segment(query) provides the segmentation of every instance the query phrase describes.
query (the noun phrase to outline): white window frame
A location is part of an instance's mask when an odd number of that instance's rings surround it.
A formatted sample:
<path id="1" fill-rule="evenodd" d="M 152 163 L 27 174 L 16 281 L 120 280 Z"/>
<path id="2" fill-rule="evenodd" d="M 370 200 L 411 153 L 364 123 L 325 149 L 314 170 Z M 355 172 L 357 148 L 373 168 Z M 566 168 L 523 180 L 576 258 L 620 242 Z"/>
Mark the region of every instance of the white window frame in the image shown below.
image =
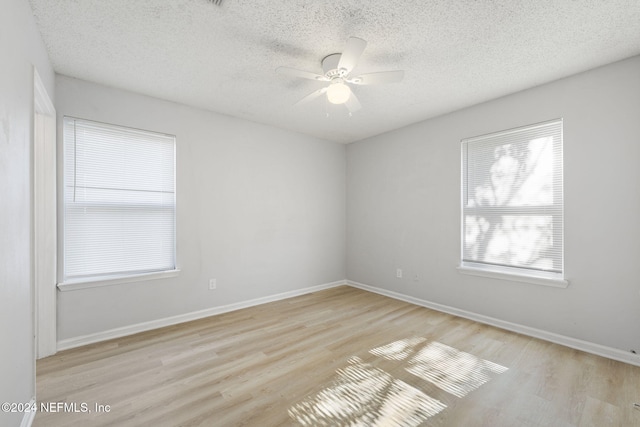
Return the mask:
<path id="1" fill-rule="evenodd" d="M 457 270 L 463 274 L 558 287 L 566 288 L 569 283 L 564 276 L 564 225 L 563 162 L 562 158 L 563 144 L 563 122 L 561 118 L 549 121 L 465 139 L 461 141 L 461 246 L 460 264 Z M 466 181 L 467 180 L 466 159 L 468 144 L 480 144 L 512 137 L 516 140 L 518 135 L 539 129 L 551 127 L 559 124 L 559 141 L 554 141 L 554 144 L 559 144 L 559 170 L 554 169 L 554 185 L 560 185 L 560 189 L 554 188 L 560 195 L 560 201 L 556 200 L 552 205 L 532 206 L 528 207 L 490 206 L 469 206 L 468 202 L 469 198 Z M 545 271 L 519 266 L 501 265 L 469 259 L 465 259 L 465 216 L 472 212 L 483 212 L 498 215 L 521 215 L 526 214 L 535 215 L 542 210 L 552 214 L 554 224 L 560 224 L 559 232 L 554 228 L 554 242 L 558 242 L 560 249 L 559 271 Z"/>
<path id="2" fill-rule="evenodd" d="M 175 189 L 176 169 L 176 137 L 172 135 L 109 124 L 67 116 L 63 120 L 63 151 L 66 155 L 67 144 L 64 131 L 65 125 L 69 120 L 91 124 L 108 129 L 108 128 L 123 132 L 130 132 L 134 134 L 147 134 L 166 139 L 168 141 L 173 140 L 173 230 L 172 249 L 173 263 L 172 268 L 150 269 L 141 271 L 118 273 L 119 272 L 91 275 L 85 275 L 77 277 L 67 277 L 65 254 L 65 238 L 66 226 L 64 222 L 66 206 L 68 202 L 65 193 L 68 189 L 66 183 L 66 177 L 62 181 L 62 195 L 61 199 L 62 215 L 61 263 L 60 282 L 57 286 L 62 291 L 66 291 L 141 281 L 173 277 L 177 276 L 180 271 L 177 266 L 177 256 L 176 207 Z M 136 209 L 140 208 L 134 201 L 123 205 L 136 205 Z M 63 168 L 63 175 L 67 174 L 64 163 Z M 68 161 L 67 157 L 63 154 L 63 162 Z"/>

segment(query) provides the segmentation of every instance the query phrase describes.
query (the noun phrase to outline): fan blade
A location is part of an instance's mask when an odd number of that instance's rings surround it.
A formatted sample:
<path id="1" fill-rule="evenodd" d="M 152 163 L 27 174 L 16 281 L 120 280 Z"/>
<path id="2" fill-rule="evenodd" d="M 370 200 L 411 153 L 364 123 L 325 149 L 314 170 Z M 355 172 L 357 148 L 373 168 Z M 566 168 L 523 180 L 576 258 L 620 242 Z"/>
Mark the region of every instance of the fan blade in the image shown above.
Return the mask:
<path id="1" fill-rule="evenodd" d="M 329 81 L 329 79 L 322 75 L 302 70 L 300 70 L 288 67 L 278 67 L 276 70 L 277 73 L 297 77 L 320 81 Z"/>
<path id="2" fill-rule="evenodd" d="M 347 41 L 345 49 L 342 53 L 337 67 L 339 69 L 345 69 L 347 74 L 350 73 L 357 63 L 358 60 L 362 54 L 367 44 L 365 40 L 355 37 L 350 37 Z"/>
<path id="3" fill-rule="evenodd" d="M 370 73 L 360 75 L 347 80 L 350 83 L 361 85 L 370 85 L 388 83 L 397 82 L 402 80 L 404 76 L 404 70 L 397 70 L 395 71 L 390 71 Z"/>
<path id="4" fill-rule="evenodd" d="M 327 91 L 328 87 L 324 87 L 318 90 L 317 90 L 306 96 L 294 104 L 294 106 L 297 106 L 305 104 L 315 99 L 323 94 Z"/>
<path id="5" fill-rule="evenodd" d="M 351 113 L 355 112 L 361 109 L 361 105 L 355 94 L 354 94 L 352 90 L 351 93 L 348 99 L 345 104 L 345 105 L 349 111 Z"/>

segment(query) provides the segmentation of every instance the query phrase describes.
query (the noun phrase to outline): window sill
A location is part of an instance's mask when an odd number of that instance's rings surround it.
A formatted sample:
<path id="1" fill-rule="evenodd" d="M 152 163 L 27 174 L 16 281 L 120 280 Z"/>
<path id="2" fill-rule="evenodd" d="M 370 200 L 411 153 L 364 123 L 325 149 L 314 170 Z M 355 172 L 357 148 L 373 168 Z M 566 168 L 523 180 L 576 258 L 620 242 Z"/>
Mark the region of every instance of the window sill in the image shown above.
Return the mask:
<path id="1" fill-rule="evenodd" d="M 62 292 L 84 289 L 107 286 L 122 284 L 127 283 L 175 277 L 179 275 L 180 270 L 176 269 L 177 270 L 171 270 L 156 272 L 123 276 L 108 277 L 106 276 L 87 279 L 73 280 L 57 284 L 57 288 Z"/>
<path id="2" fill-rule="evenodd" d="M 512 272 L 505 268 L 505 270 L 493 267 L 479 266 L 463 264 L 456 268 L 461 274 L 477 276 L 505 280 L 523 282 L 532 284 L 562 288 L 567 288 L 569 284 L 568 280 L 560 277 L 553 277 L 551 274 L 547 275 L 524 274 L 520 272 Z"/>

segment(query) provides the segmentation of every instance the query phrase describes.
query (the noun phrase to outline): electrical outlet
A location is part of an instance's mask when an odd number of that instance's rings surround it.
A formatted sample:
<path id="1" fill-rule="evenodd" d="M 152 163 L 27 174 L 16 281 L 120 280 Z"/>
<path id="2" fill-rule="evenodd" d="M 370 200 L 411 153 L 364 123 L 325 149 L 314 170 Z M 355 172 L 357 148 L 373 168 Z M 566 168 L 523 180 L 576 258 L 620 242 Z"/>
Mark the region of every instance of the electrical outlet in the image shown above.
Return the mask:
<path id="1" fill-rule="evenodd" d="M 398 268 L 396 271 L 396 278 L 402 278 L 402 273 L 403 275 L 402 269 Z"/>
<path id="2" fill-rule="evenodd" d="M 419 276 L 418 274 L 414 274 L 413 279 L 413 281 L 417 282 L 418 280 L 419 282 Z"/>
<path id="3" fill-rule="evenodd" d="M 216 279 L 210 279 L 209 282 L 209 290 L 215 290 L 217 286 L 217 282 Z"/>

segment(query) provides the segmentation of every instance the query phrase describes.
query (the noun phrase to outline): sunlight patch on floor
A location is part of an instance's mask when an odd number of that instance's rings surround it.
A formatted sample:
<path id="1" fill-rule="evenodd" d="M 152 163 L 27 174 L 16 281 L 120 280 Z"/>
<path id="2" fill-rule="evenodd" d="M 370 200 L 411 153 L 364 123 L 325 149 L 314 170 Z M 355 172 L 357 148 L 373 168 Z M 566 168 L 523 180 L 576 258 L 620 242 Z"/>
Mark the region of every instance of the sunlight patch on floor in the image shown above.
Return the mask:
<path id="1" fill-rule="evenodd" d="M 352 357 L 347 366 L 336 371 L 336 377 L 328 387 L 290 408 L 289 415 L 303 426 L 416 426 L 445 409 L 446 405 L 423 391 L 356 357 Z M 407 372 L 424 381 L 431 383 L 440 389 L 457 397 L 462 398 L 492 379 L 491 375 L 506 372 L 507 368 L 438 342 L 430 342 L 424 337 L 411 337 L 371 349 L 370 354 L 396 363 Z"/>
<path id="2" fill-rule="evenodd" d="M 372 349 L 368 352 L 370 353 L 388 360 L 404 360 L 408 357 L 416 352 L 416 347 L 428 340 L 422 337 L 413 337 L 408 339 L 399 340 L 383 346 Z"/>
<path id="3" fill-rule="evenodd" d="M 416 376 L 430 382 L 445 391 L 461 398 L 490 380 L 490 373 L 499 374 L 505 372 L 507 368 L 497 364 L 481 359 L 438 342 L 432 342 L 423 348 L 409 361 L 409 365 L 406 370 Z"/>
<path id="4" fill-rule="evenodd" d="M 446 407 L 444 404 L 400 380 L 393 378 L 390 374 L 367 363 L 363 363 L 361 359 L 354 357 L 349 362 L 348 366 L 337 371 L 337 377 L 331 385 L 312 397 L 306 399 L 292 407 L 289 411 L 290 416 L 304 426 L 335 426 L 339 425 L 360 426 L 417 426 Z"/>

